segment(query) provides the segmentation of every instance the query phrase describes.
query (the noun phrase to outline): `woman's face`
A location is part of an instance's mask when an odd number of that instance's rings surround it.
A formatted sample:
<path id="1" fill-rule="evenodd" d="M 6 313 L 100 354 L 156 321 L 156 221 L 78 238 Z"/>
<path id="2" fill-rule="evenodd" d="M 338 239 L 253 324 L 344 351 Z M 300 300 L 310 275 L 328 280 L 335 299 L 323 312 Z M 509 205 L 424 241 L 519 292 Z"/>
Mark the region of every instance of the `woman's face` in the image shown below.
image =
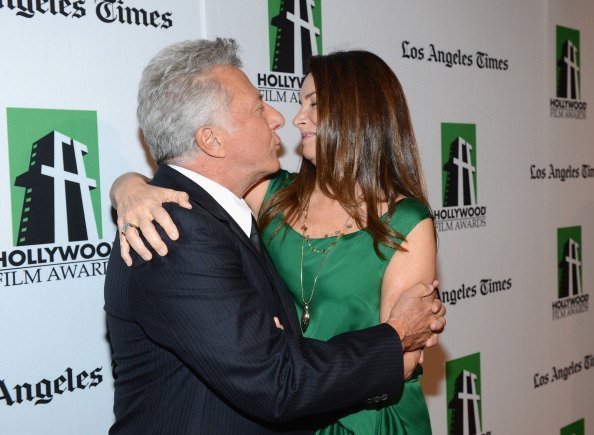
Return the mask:
<path id="1" fill-rule="evenodd" d="M 301 134 L 302 153 L 304 157 L 315 165 L 316 144 L 317 122 L 317 99 L 314 81 L 310 73 L 304 80 L 300 93 L 300 109 L 293 120 L 293 124 L 300 130 Z"/>

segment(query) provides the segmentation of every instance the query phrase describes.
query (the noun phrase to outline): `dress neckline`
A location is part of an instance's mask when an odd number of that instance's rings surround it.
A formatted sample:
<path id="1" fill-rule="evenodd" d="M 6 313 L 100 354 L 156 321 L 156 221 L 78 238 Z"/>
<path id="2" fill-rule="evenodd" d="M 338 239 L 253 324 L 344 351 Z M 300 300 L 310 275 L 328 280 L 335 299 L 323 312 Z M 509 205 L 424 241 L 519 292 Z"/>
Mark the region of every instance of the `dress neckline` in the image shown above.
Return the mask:
<path id="1" fill-rule="evenodd" d="M 298 231 L 284 219 L 284 213 L 282 217 L 285 226 L 286 226 L 294 233 L 303 238 L 303 234 L 299 231 Z M 348 237 L 360 233 L 366 233 L 367 227 L 361 228 L 355 231 L 343 234 L 342 238 Z M 310 237 L 309 240 L 314 241 L 321 240 L 325 240 L 336 236 L 334 235 L 330 235 L 326 237 Z M 404 197 L 397 201 L 396 205 L 410 198 L 408 197 Z M 388 212 L 384 212 L 379 218 L 383 218 L 387 216 Z"/>

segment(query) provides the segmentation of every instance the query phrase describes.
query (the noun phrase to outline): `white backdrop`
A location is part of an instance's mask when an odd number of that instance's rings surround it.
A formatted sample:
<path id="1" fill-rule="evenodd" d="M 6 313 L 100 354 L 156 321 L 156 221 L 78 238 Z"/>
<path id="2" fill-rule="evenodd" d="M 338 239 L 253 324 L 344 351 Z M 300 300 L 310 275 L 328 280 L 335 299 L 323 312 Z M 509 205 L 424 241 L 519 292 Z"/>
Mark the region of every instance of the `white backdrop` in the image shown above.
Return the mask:
<path id="1" fill-rule="evenodd" d="M 586 104 L 594 101 L 594 6 L 586 0 L 427 1 L 283 0 L 288 9 L 302 2 L 311 12 L 321 51 L 360 48 L 376 52 L 395 70 L 407 94 L 427 180 L 431 204 L 438 216 L 440 291 L 448 310 L 448 327 L 438 348 L 427 351 L 423 383 L 435 434 L 464 434 L 454 423 L 453 407 L 461 404 L 458 393 L 475 393 L 462 420 L 472 418 L 473 404 L 478 404 L 481 434 L 589 434 L 593 428 L 594 352 L 594 319 L 587 302 L 594 280 L 594 170 L 594 118 Z M 0 222 L 0 320 L 0 434 L 104 434 L 113 420 L 111 363 L 102 308 L 105 243 L 111 243 L 115 231 L 108 198 L 109 185 L 120 173 L 133 169 L 150 175 L 152 170 L 139 139 L 135 113 L 137 84 L 143 67 L 157 50 L 175 41 L 204 37 L 235 37 L 240 43 L 246 72 L 268 100 L 285 115 L 283 167 L 296 170 L 298 134 L 289 123 L 299 107 L 295 100 L 300 68 L 279 72 L 269 57 L 278 30 L 269 20 L 279 14 L 280 0 L 127 1 L 53 1 L 28 8 L 15 1 L 0 1 L 0 154 L 0 193 L 5 203 Z M 92 198 L 99 235 L 32 243 L 33 219 L 27 222 L 22 202 L 40 188 L 19 175 L 33 172 L 40 159 L 32 144 L 55 130 L 87 146 L 86 175 L 97 182 Z M 448 206 L 444 165 L 456 136 L 470 144 L 476 199 L 470 203 Z M 559 98 L 558 47 L 568 40 L 576 47 L 579 96 Z M 565 256 L 578 260 L 578 276 L 567 296 L 559 297 Z M 51 216 L 60 202 L 32 199 L 26 206 L 46 208 Z M 555 106 L 576 105 L 586 109 L 551 113 L 551 99 Z M 446 218 L 478 208 L 481 216 L 456 220 Z M 572 254 L 562 250 L 569 238 L 580 247 Z M 102 246 L 102 251 L 85 257 L 85 245 Z M 283 37 L 278 42 L 280 51 L 293 50 L 294 46 Z M 470 380 L 462 392 L 455 388 L 458 375 Z M 73 229 L 78 219 L 55 224 Z M 79 253 L 62 258 L 60 252 L 69 248 Z M 54 232 L 41 225 L 43 234 Z M 570 309 L 554 311 L 553 305 Z"/>

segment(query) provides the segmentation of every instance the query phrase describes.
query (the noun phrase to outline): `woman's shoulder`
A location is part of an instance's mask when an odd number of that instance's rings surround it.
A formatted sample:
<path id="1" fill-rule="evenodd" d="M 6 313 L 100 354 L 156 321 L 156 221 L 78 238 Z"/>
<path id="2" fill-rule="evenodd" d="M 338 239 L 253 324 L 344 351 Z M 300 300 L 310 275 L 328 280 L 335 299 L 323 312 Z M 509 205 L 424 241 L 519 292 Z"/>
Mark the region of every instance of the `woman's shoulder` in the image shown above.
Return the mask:
<path id="1" fill-rule="evenodd" d="M 432 213 L 428 205 L 417 199 L 412 197 L 406 197 L 397 202 L 396 210 L 395 214 L 397 213 L 406 214 L 414 216 L 418 216 L 421 220 L 432 216 Z"/>
<path id="2" fill-rule="evenodd" d="M 430 209 L 427 205 L 415 198 L 407 197 L 397 202 L 395 210 L 390 219 L 390 227 L 396 230 L 400 233 L 405 236 L 420 222 L 428 218 L 432 218 L 432 213 Z"/>
<path id="3" fill-rule="evenodd" d="M 275 193 L 285 187 L 291 184 L 294 178 L 295 174 L 290 172 L 283 169 L 281 169 L 271 176 L 267 191 L 265 196 L 264 201 L 266 201 Z"/>

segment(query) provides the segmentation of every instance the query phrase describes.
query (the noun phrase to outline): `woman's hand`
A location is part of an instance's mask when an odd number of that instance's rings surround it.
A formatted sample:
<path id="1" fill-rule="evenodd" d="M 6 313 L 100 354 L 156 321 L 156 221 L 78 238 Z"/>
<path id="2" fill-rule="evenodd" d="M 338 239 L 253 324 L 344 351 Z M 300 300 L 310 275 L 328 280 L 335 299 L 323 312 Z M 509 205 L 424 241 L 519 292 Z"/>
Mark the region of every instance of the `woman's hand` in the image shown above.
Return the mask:
<path id="1" fill-rule="evenodd" d="M 403 357 L 404 363 L 404 381 L 410 379 L 414 372 L 417 365 L 423 363 L 423 350 L 416 350 L 418 351 L 405 352 Z"/>
<path id="2" fill-rule="evenodd" d="M 132 265 L 132 259 L 130 255 L 130 248 L 137 252 L 142 258 L 148 261 L 152 258 L 152 254 L 140 238 L 139 230 L 149 244 L 159 255 L 163 256 L 167 254 L 168 250 L 155 228 L 153 220 L 157 222 L 164 230 L 170 239 L 175 240 L 179 237 L 177 228 L 166 211 L 161 205 L 165 202 L 174 202 L 185 208 L 192 208 L 187 193 L 153 186 L 146 184 L 147 179 L 140 174 L 128 173 L 118 178 L 114 183 L 110 192 L 111 204 L 117 211 L 117 222 L 120 240 L 120 253 L 124 261 L 128 266 Z M 125 224 L 130 224 L 126 230 L 122 231 Z"/>

